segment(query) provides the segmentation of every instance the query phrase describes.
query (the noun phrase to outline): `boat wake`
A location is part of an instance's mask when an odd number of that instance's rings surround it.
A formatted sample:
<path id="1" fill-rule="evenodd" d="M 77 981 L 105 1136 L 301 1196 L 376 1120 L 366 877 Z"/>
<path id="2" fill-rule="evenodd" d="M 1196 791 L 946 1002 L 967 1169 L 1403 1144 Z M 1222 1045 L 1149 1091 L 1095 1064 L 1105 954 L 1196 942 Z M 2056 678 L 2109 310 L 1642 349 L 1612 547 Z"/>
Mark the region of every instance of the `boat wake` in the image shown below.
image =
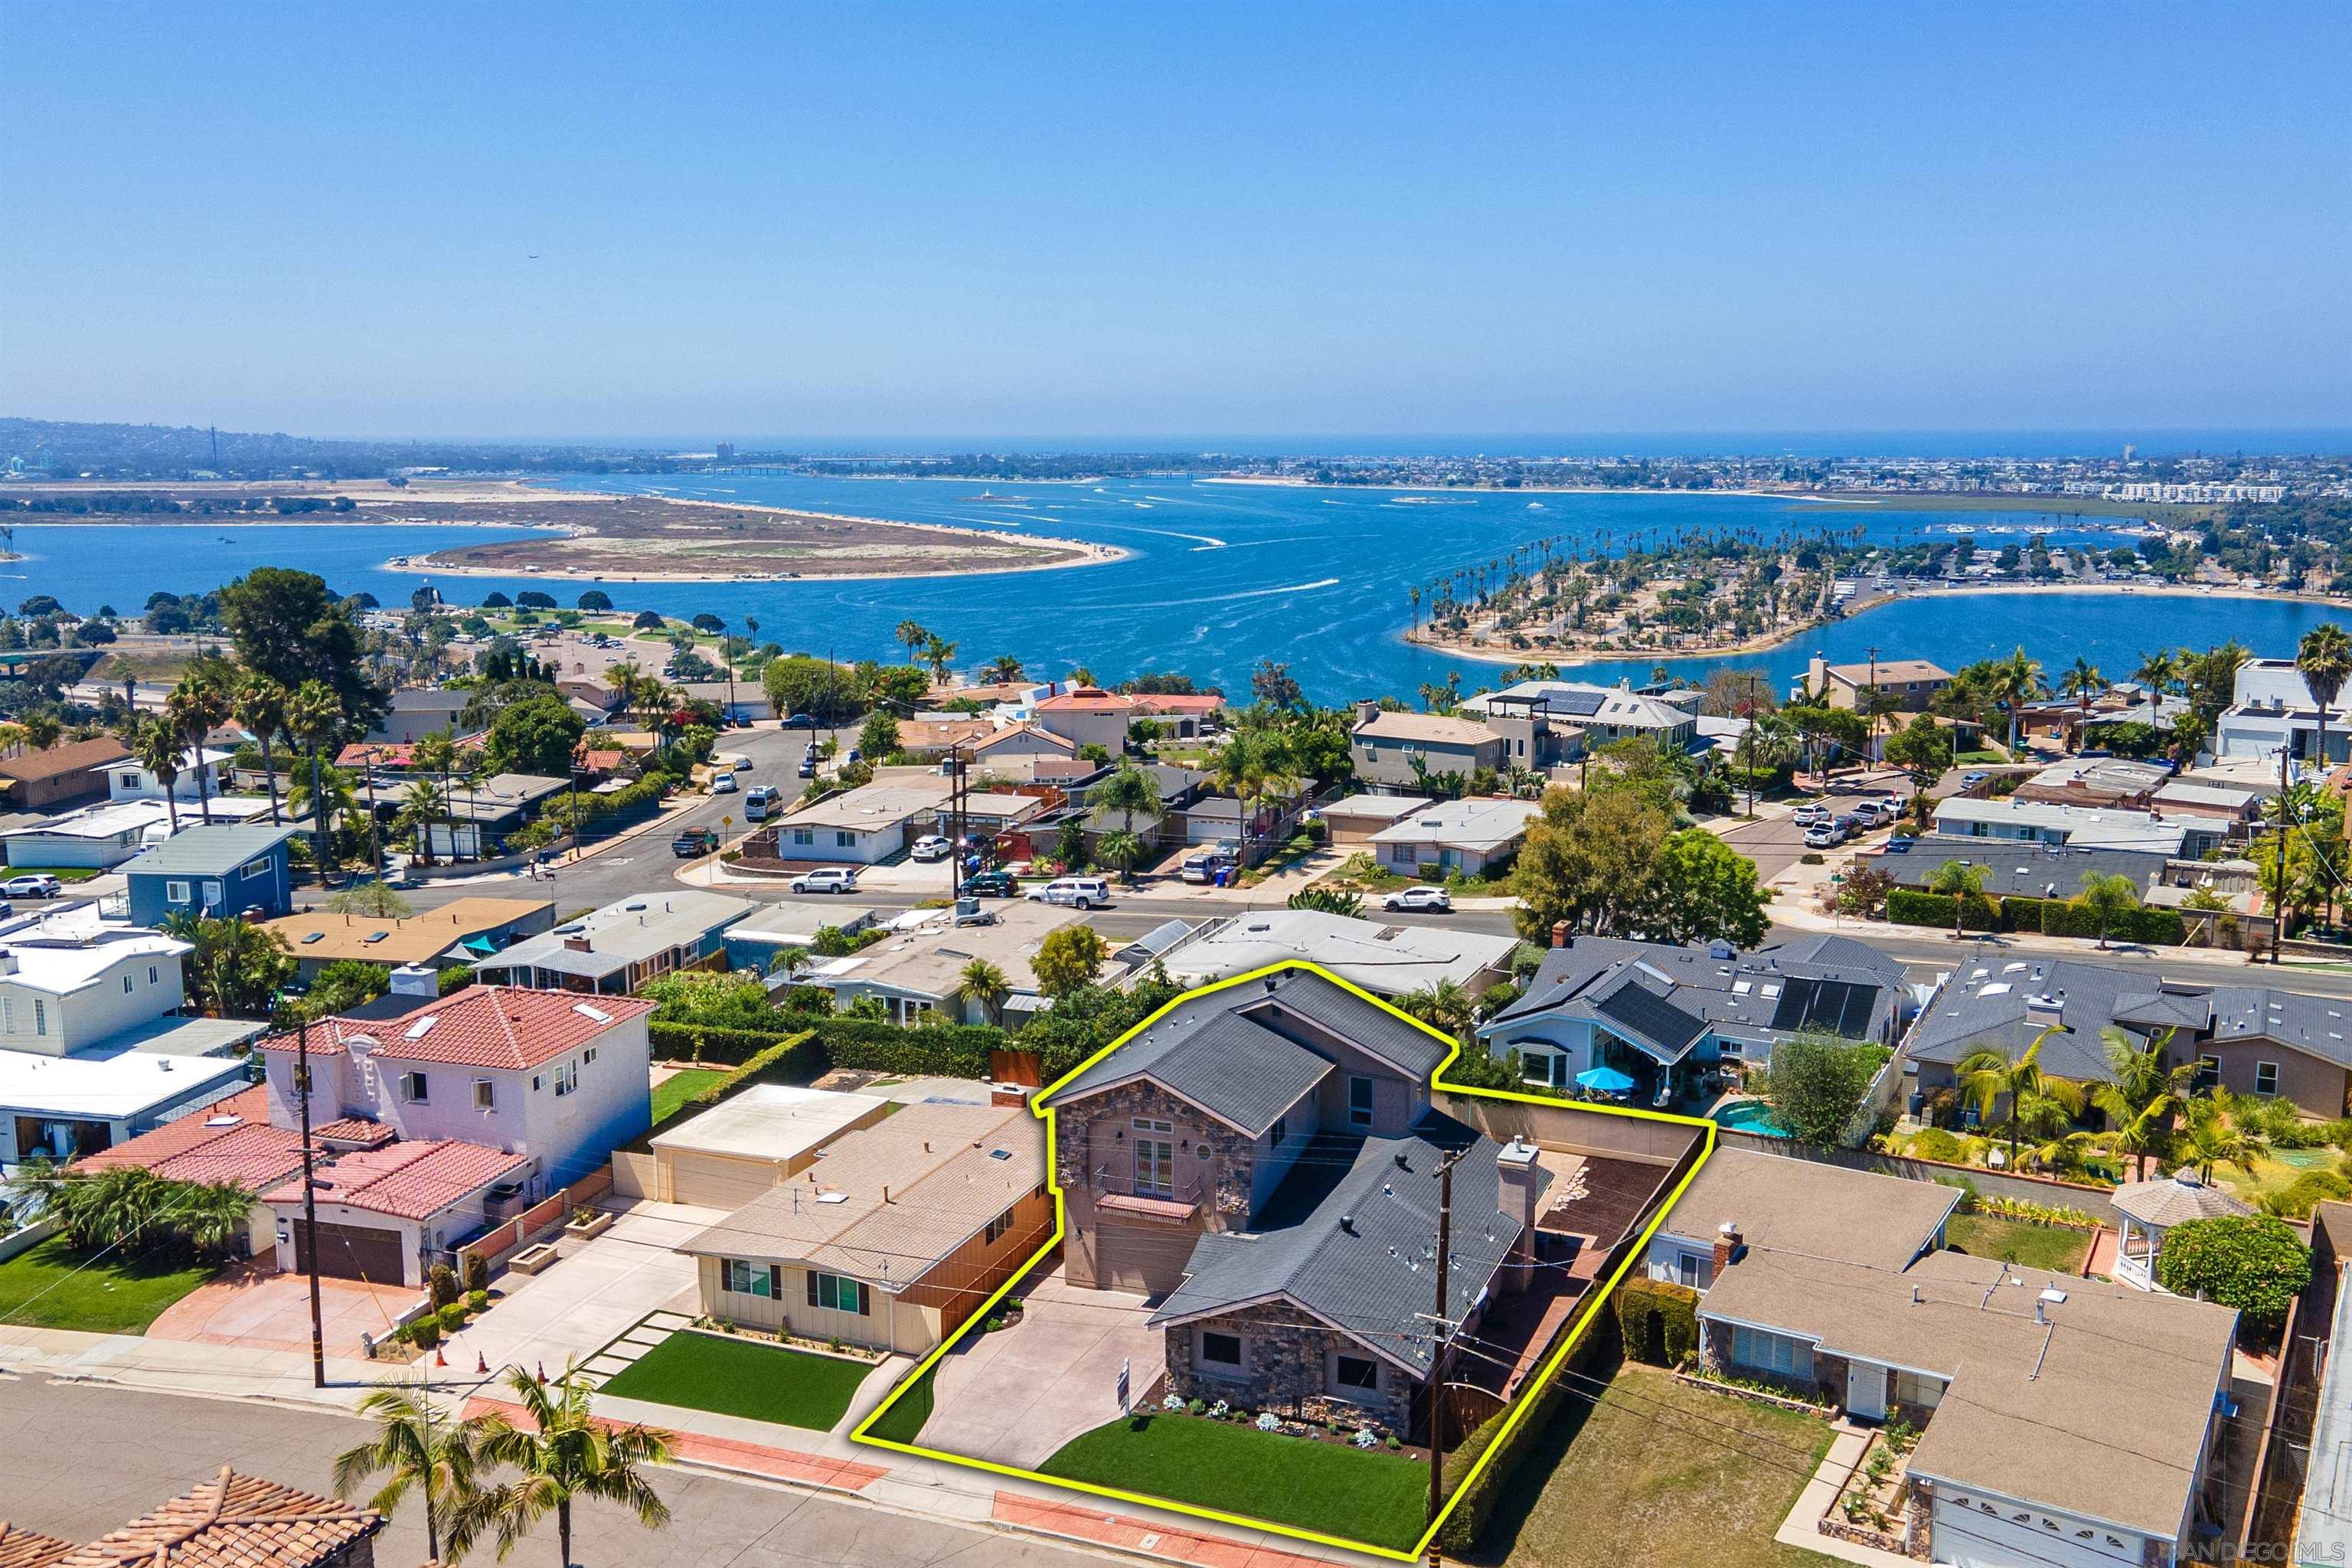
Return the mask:
<path id="1" fill-rule="evenodd" d="M 1342 581 L 1335 576 L 1300 584 L 1269 587 L 1196 598 L 1159 602 L 1169 605 L 1209 604 L 1314 591 L 1338 585 Z"/>

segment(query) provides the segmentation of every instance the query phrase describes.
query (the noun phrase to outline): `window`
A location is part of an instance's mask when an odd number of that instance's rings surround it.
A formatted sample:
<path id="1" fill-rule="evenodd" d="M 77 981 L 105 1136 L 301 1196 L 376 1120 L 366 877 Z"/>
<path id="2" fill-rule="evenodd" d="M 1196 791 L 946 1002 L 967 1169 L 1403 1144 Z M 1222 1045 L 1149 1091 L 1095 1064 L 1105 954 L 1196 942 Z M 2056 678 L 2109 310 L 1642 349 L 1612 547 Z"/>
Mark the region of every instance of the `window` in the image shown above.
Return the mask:
<path id="1" fill-rule="evenodd" d="M 1349 1080 L 1349 1117 L 1351 1126 L 1369 1127 L 1373 1122 L 1374 1084 L 1370 1077 L 1351 1076 Z"/>
<path id="2" fill-rule="evenodd" d="M 1677 1274 L 1679 1283 L 1687 1288 L 1704 1290 L 1711 1284 L 1712 1256 L 1685 1251 L 1679 1254 Z"/>
<path id="3" fill-rule="evenodd" d="M 535 1092 L 541 1090 L 542 1084 L 541 1077 L 538 1075 L 533 1075 L 530 1079 L 531 1089 Z"/>
<path id="4" fill-rule="evenodd" d="M 984 1245 L 992 1246 L 1006 1234 L 1011 1226 L 1013 1218 L 1013 1209 L 1008 1209 L 989 1221 L 982 1232 Z"/>
<path id="5" fill-rule="evenodd" d="M 2255 1069 L 2254 1090 L 2257 1095 L 2271 1096 L 2278 1092 L 2279 1064 L 2273 1062 L 2258 1062 Z"/>
<path id="6" fill-rule="evenodd" d="M 793 842 L 799 846 L 813 846 L 814 842 L 814 830 L 810 828 L 795 828 L 793 835 Z"/>
<path id="7" fill-rule="evenodd" d="M 133 976 L 126 974 L 121 977 L 122 989 L 125 994 L 129 994 L 132 993 L 134 985 Z"/>
<path id="8" fill-rule="evenodd" d="M 401 1090 L 404 1100 L 409 1103 L 422 1104 L 429 1101 L 427 1075 L 420 1071 L 410 1071 L 403 1074 L 401 1078 Z"/>
<path id="9" fill-rule="evenodd" d="M 1808 1342 L 1743 1326 L 1734 1326 L 1732 1360 L 1737 1366 L 1771 1373 L 1787 1377 L 1810 1379 L 1811 1374 L 1811 1344 Z"/>
<path id="10" fill-rule="evenodd" d="M 763 1299 L 781 1299 L 781 1266 L 735 1259 L 721 1259 L 723 1288 L 733 1293 L 750 1295 Z"/>
<path id="11" fill-rule="evenodd" d="M 148 978 L 151 984 L 158 983 L 159 977 L 159 971 L 157 966 L 150 965 L 148 972 Z"/>
<path id="12" fill-rule="evenodd" d="M 2198 1057 L 2195 1079 L 2195 1087 L 2201 1089 L 2210 1089 L 2218 1086 L 2221 1079 L 2221 1064 L 2220 1057 L 2205 1055 Z"/>
<path id="13" fill-rule="evenodd" d="M 1944 1380 L 1897 1369 L 1894 1373 L 1894 1398 L 1896 1405 L 1923 1410 L 1932 1410 L 1939 1404 L 1945 1386 Z"/>
<path id="14" fill-rule="evenodd" d="M 556 1067 L 554 1090 L 557 1097 L 566 1096 L 575 1091 L 578 1086 L 578 1066 L 576 1062 L 568 1062 Z"/>
<path id="15" fill-rule="evenodd" d="M 273 863 L 268 858 L 265 857 L 246 863 L 239 869 L 240 879 L 248 879 L 269 875 L 273 869 Z"/>
<path id="16" fill-rule="evenodd" d="M 835 847 L 855 847 L 858 841 L 858 837 L 854 831 L 835 830 Z"/>
<path id="17" fill-rule="evenodd" d="M 1380 1385 L 1378 1365 L 1372 1359 L 1341 1353 L 1334 1355 L 1332 1382 L 1335 1389 L 1344 1397 L 1355 1394 L 1377 1394 Z"/>
<path id="18" fill-rule="evenodd" d="M 477 1079 L 473 1085 L 473 1103 L 477 1110 L 491 1110 L 495 1108 L 496 1101 L 495 1082 L 488 1079 Z"/>
<path id="19" fill-rule="evenodd" d="M 593 1046 L 584 1048 L 582 1057 L 582 1065 L 593 1064 L 597 1059 L 598 1048 Z"/>
<path id="20" fill-rule="evenodd" d="M 1137 1117 L 1132 1123 L 1139 1134 L 1158 1133 L 1163 1136 L 1139 1136 L 1135 1142 L 1134 1191 L 1139 1195 L 1173 1196 L 1173 1148 L 1171 1121 Z"/>
<path id="21" fill-rule="evenodd" d="M 46 1000 L 36 997 L 34 1004 L 35 1033 L 45 1037 L 47 1031 Z"/>
<path id="22" fill-rule="evenodd" d="M 807 1276 L 807 1304 L 813 1307 L 865 1316 L 870 1314 L 870 1289 L 864 1283 L 845 1278 L 811 1271 Z"/>
<path id="23" fill-rule="evenodd" d="M 1238 1376 L 1244 1371 L 1243 1342 L 1238 1335 L 1204 1330 L 1199 1333 L 1197 1359 L 1202 1372 L 1211 1375 Z"/>
<path id="24" fill-rule="evenodd" d="M 183 879 L 167 879 L 165 883 L 165 897 L 168 903 L 184 905 L 191 902 L 190 882 Z"/>
<path id="25" fill-rule="evenodd" d="M 1287 1134 L 1286 1118 L 1278 1117 L 1270 1128 L 1268 1135 L 1270 1146 L 1277 1149 L 1286 1142 Z"/>

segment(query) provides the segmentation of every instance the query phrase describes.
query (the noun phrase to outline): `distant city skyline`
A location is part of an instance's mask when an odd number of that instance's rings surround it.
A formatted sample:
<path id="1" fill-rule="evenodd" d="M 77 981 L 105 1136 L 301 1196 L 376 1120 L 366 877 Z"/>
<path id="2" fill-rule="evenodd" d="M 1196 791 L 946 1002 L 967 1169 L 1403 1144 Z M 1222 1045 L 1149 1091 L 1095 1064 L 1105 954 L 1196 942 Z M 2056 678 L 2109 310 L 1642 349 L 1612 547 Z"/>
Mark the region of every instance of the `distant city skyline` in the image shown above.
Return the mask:
<path id="1" fill-rule="evenodd" d="M 2053 437 L 2102 437 L 2089 450 L 2340 449 L 2352 425 L 2352 132 L 2337 78 L 2352 49 L 2352 9 L 2340 6 L 1643 8 L 880 7 L 521 8 L 257 5 L 226 8 L 13 6 L 0 11 L 6 216 L 0 236 L 0 414 L 350 437 L 799 447 L 1548 452 L 2049 453 Z"/>

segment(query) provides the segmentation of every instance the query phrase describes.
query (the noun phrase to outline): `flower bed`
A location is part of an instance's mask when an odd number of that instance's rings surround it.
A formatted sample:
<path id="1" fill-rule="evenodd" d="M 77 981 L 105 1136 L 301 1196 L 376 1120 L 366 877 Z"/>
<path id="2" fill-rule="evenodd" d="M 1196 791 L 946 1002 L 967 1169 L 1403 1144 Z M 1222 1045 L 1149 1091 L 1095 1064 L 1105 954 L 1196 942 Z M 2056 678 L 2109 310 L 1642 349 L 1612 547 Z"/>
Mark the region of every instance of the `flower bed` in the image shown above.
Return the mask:
<path id="1" fill-rule="evenodd" d="M 1906 1474 L 1908 1456 L 1916 1440 L 1916 1430 L 1898 1420 L 1874 1436 L 1832 1506 L 1818 1523 L 1822 1533 L 1900 1554 L 1906 1553 L 1909 1528 Z"/>
<path id="2" fill-rule="evenodd" d="M 1427 1450 L 1405 1445 L 1397 1436 L 1367 1424 L 1290 1418 L 1271 1411 L 1252 1412 L 1219 1400 L 1213 1405 L 1171 1393 L 1159 1401 L 1159 1411 L 1167 1415 L 1181 1415 L 1250 1427 L 1269 1434 L 1343 1446 L 1364 1451 L 1380 1450 L 1415 1455 L 1425 1460 Z"/>

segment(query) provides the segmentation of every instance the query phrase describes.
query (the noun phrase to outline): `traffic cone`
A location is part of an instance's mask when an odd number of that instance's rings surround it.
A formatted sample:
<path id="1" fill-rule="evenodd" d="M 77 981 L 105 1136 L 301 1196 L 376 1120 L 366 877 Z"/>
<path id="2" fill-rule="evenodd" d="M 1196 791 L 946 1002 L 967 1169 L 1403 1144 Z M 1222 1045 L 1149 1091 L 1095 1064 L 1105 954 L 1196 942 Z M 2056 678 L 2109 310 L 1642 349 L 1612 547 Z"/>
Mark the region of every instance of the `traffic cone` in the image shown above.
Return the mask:
<path id="1" fill-rule="evenodd" d="M 487 1376 L 489 1371 L 484 1354 L 478 1350 L 478 1363 L 477 1370 L 478 1375 Z"/>
<path id="2" fill-rule="evenodd" d="M 446 1368 L 448 1364 L 445 1352 L 436 1345 L 435 1355 L 435 1366 Z"/>

